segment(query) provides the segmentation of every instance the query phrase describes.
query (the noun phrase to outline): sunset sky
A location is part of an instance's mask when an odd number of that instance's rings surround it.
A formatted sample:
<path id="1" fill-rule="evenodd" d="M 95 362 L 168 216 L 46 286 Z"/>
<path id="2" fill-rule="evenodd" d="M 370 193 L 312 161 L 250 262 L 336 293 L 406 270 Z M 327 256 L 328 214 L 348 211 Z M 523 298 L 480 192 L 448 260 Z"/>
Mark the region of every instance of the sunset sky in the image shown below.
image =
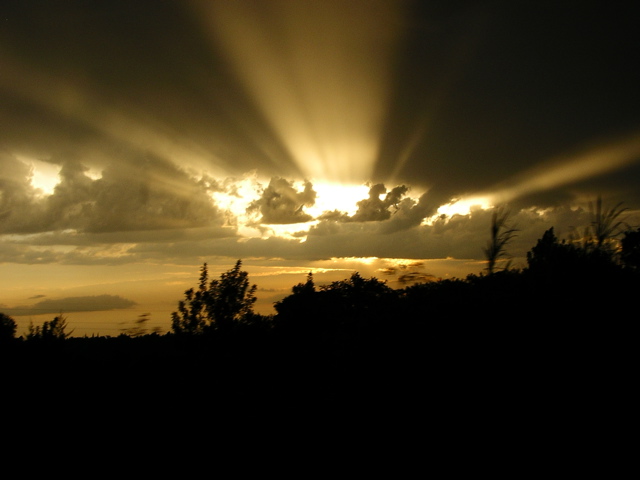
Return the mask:
<path id="1" fill-rule="evenodd" d="M 149 327 L 169 328 L 171 314 L 186 289 L 196 285 L 200 266 L 207 261 L 212 278 L 231 268 L 239 258 L 257 289 L 259 313 L 273 313 L 272 306 L 312 271 L 317 284 L 346 279 L 354 272 L 384 280 L 397 289 L 412 280 L 459 277 L 482 271 L 493 206 L 507 209 L 520 232 L 508 249 L 514 266 L 526 266 L 526 254 L 550 226 L 561 239 L 590 223 L 588 204 L 600 196 L 608 207 L 623 201 L 630 226 L 640 226 L 640 47 L 635 6 L 601 2 L 334 0 L 171 1 L 167 0 L 3 0 L 0 10 L 0 311 L 13 316 L 22 334 L 30 321 L 38 325 L 63 311 L 74 335 L 116 335 L 143 314 L 150 314 Z"/>

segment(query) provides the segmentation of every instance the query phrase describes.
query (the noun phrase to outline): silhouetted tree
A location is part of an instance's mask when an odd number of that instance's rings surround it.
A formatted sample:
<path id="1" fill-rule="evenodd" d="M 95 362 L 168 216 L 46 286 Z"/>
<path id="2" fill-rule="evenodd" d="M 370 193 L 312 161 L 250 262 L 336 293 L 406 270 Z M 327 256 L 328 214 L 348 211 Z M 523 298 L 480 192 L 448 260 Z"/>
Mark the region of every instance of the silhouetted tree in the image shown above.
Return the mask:
<path id="1" fill-rule="evenodd" d="M 608 250 L 597 248 L 594 243 L 578 244 L 570 242 L 561 241 L 554 235 L 553 227 L 545 232 L 543 236 L 527 255 L 528 271 L 538 276 L 543 275 L 556 283 L 567 282 L 569 287 L 573 282 L 591 281 L 596 277 L 600 278 L 604 275 L 614 274 L 619 268 Z"/>
<path id="2" fill-rule="evenodd" d="M 4 344 L 11 341 L 15 338 L 15 334 L 17 329 L 17 325 L 14 319 L 8 315 L 0 312 L 0 345 Z"/>
<path id="3" fill-rule="evenodd" d="M 314 294 L 316 290 L 312 272 L 309 272 L 305 283 L 300 283 L 292 288 L 292 294 L 297 295 Z"/>
<path id="4" fill-rule="evenodd" d="M 234 267 L 221 275 L 220 280 L 212 280 L 205 297 L 208 316 L 213 326 L 217 329 L 229 329 L 233 324 L 243 320 L 253 313 L 253 306 L 257 300 L 255 296 L 257 285 L 250 285 L 247 272 L 241 270 L 242 260 L 238 260 Z"/>
<path id="5" fill-rule="evenodd" d="M 253 306 L 256 300 L 255 293 L 257 286 L 249 284 L 248 273 L 241 270 L 242 261 L 238 260 L 233 268 L 222 274 L 219 280 L 209 281 L 207 263 L 202 266 L 198 289 L 190 289 L 185 292 L 185 300 L 180 301 L 178 305 L 178 311 L 172 313 L 172 331 L 177 334 L 201 334 L 208 330 L 228 330 L 235 324 L 250 319 L 254 315 Z"/>
<path id="6" fill-rule="evenodd" d="M 306 282 L 293 287 L 291 295 L 275 303 L 277 328 L 289 338 L 305 345 L 342 355 L 350 349 L 368 342 L 374 337 L 379 337 L 385 325 L 391 327 L 390 319 L 394 318 L 397 295 L 395 291 L 384 282 L 374 277 L 366 279 L 356 272 L 347 279 L 320 286 L 317 290 L 310 273 Z"/>
<path id="7" fill-rule="evenodd" d="M 172 313 L 172 333 L 179 334 L 197 335 L 204 333 L 208 320 L 205 303 L 208 289 L 208 272 L 207 263 L 204 263 L 200 270 L 199 285 L 197 291 L 192 288 L 185 291 L 185 299 L 178 302 L 178 311 Z"/>
<path id="8" fill-rule="evenodd" d="M 581 256 L 580 252 L 573 244 L 560 243 L 554 232 L 554 228 L 552 227 L 544 232 L 543 236 L 539 239 L 537 243 L 527 254 L 528 270 L 534 273 L 548 275 L 562 271 L 568 271 L 576 268 Z"/>
<path id="9" fill-rule="evenodd" d="M 73 332 L 66 332 L 67 324 L 67 318 L 62 313 L 57 316 L 51 321 L 45 321 L 42 326 L 34 326 L 32 322 L 28 325 L 28 332 L 25 339 L 29 340 L 56 341 L 61 341 L 67 339 Z"/>
<path id="10" fill-rule="evenodd" d="M 558 240 L 551 227 L 543 236 L 527 255 L 528 267 L 525 272 L 529 292 L 537 301 L 531 304 L 530 314 L 535 310 L 544 316 L 553 314 L 555 318 L 579 318 L 583 320 L 591 320 L 610 317 L 612 302 L 617 298 L 631 297 L 638 288 L 638 280 L 631 270 L 626 271 L 616 260 L 607 248 L 598 248 L 596 243 L 579 244 Z"/>
<path id="11" fill-rule="evenodd" d="M 292 287 L 292 294 L 274 303 L 274 308 L 277 312 L 276 319 L 276 324 L 279 329 L 283 329 L 289 332 L 296 330 L 297 331 L 313 322 L 309 319 L 314 318 L 317 311 L 315 304 L 317 300 L 315 285 L 313 279 L 313 275 L 310 271 L 307 276 L 306 282 L 297 284 Z"/>
<path id="12" fill-rule="evenodd" d="M 609 257 L 612 261 L 616 261 L 616 256 L 619 251 L 619 242 L 617 239 L 623 232 L 627 225 L 618 218 L 628 209 L 622 206 L 622 201 L 609 209 L 603 206 L 601 197 L 598 197 L 595 203 L 589 201 L 589 208 L 591 219 L 589 226 L 581 233 L 578 229 L 570 235 L 571 242 L 579 246 L 586 252 L 597 252 L 597 255 Z"/>
<path id="13" fill-rule="evenodd" d="M 633 230 L 627 230 L 621 240 L 621 250 L 620 255 L 621 261 L 624 266 L 633 270 L 640 270 L 640 228 Z"/>
<path id="14" fill-rule="evenodd" d="M 509 224 L 510 213 L 499 208 L 493 211 L 491 227 L 491 236 L 487 246 L 483 249 L 487 262 L 487 270 L 489 275 L 493 274 L 495 270 L 497 261 L 502 257 L 506 256 L 506 247 L 515 236 L 518 230 Z"/>
<path id="15" fill-rule="evenodd" d="M 621 202 L 609 209 L 603 207 L 601 197 L 598 197 L 595 206 L 590 202 L 590 209 L 592 216 L 591 226 L 595 240 L 596 248 L 600 249 L 611 248 L 610 241 L 619 235 L 624 226 L 624 222 L 618 220 L 619 216 L 629 208 L 622 208 L 623 203 Z"/>

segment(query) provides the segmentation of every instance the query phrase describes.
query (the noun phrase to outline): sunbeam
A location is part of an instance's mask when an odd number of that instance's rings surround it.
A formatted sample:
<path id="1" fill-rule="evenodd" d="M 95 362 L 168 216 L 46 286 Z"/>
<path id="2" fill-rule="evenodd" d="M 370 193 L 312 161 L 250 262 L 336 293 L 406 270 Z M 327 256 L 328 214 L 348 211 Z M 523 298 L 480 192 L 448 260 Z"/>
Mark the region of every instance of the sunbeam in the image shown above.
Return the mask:
<path id="1" fill-rule="evenodd" d="M 275 0 L 268 2 L 195 2 L 216 49 L 221 48 L 234 72 L 303 174 L 314 179 L 345 183 L 359 183 L 370 179 L 378 153 L 383 119 L 389 96 L 389 64 L 401 25 L 398 3 L 384 1 L 351 1 L 295 2 L 283 0 Z"/>
<path id="2" fill-rule="evenodd" d="M 82 78 L 40 71 L 0 51 L 0 62 L 3 66 L 3 74 L 0 78 L 0 87 L 6 88 L 16 97 L 43 108 L 58 115 L 61 121 L 69 121 L 101 133 L 114 142 L 121 142 L 142 152 L 148 152 L 162 158 L 200 169 L 207 168 L 211 173 L 221 174 L 227 170 L 228 164 L 197 143 L 177 133 L 162 120 L 148 113 L 136 109 L 119 99 L 105 99 L 83 82 Z M 95 151 L 91 151 L 92 156 L 97 156 Z M 42 85 L 47 85 L 47 89 L 42 89 Z"/>
<path id="3" fill-rule="evenodd" d="M 554 159 L 525 173 L 519 175 L 510 182 L 504 183 L 502 188 L 498 188 L 489 194 L 492 204 L 505 203 L 523 196 L 563 186 L 615 171 L 637 161 L 640 157 L 640 134 L 635 135 L 603 145 L 586 149 L 578 153 L 561 158 Z"/>
<path id="4" fill-rule="evenodd" d="M 477 205 L 486 208 L 500 204 L 504 204 L 527 195 L 550 190 L 615 171 L 636 162 L 640 159 L 640 134 L 635 134 L 618 140 L 584 149 L 576 153 L 553 159 L 526 172 L 522 173 L 506 182 L 502 182 L 493 189 L 489 191 L 462 198 L 440 209 L 439 213 L 450 215 L 454 213 L 469 213 L 470 208 Z"/>

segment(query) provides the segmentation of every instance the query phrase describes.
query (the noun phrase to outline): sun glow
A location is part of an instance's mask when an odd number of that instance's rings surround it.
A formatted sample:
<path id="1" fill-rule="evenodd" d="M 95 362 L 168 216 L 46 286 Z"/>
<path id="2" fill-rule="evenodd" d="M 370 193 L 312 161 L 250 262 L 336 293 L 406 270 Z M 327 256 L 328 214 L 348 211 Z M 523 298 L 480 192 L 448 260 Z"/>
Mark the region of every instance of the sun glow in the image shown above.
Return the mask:
<path id="1" fill-rule="evenodd" d="M 454 215 L 467 215 L 476 209 L 481 209 L 485 210 L 491 208 L 492 205 L 489 197 L 469 197 L 467 198 L 462 198 L 448 204 L 439 207 L 438 212 L 439 215 L 453 216 Z"/>
<path id="2" fill-rule="evenodd" d="M 368 197 L 369 187 L 366 185 L 354 185 L 324 182 L 316 182 L 313 187 L 317 194 L 316 202 L 314 206 L 307 208 L 306 212 L 315 217 L 320 215 L 325 212 L 337 210 L 351 216 L 358 210 L 357 202 Z"/>
<path id="3" fill-rule="evenodd" d="M 436 220 L 443 217 L 451 217 L 455 215 L 469 215 L 475 210 L 483 210 L 490 209 L 493 205 L 489 196 L 476 196 L 457 199 L 449 203 L 439 207 L 436 214 L 423 220 L 422 225 L 431 225 Z"/>
<path id="4" fill-rule="evenodd" d="M 30 167 L 31 171 L 31 185 L 36 189 L 40 190 L 42 194 L 47 196 L 53 194 L 56 185 L 61 182 L 59 174 L 61 169 L 59 165 L 54 164 L 21 155 L 15 155 L 16 158 Z"/>
<path id="5" fill-rule="evenodd" d="M 239 81 L 249 97 L 260 110 L 283 148 L 305 176 L 335 181 L 350 182 L 370 178 L 377 158 L 383 122 L 390 91 L 390 66 L 402 23 L 399 6 L 392 2 L 369 0 L 306 2 L 274 0 L 260 4 L 239 2 L 195 2 L 198 15 L 211 39 L 215 50 L 222 49 Z"/>
<path id="6" fill-rule="evenodd" d="M 343 215 L 351 216 L 358 211 L 358 202 L 369 197 L 369 186 L 364 184 L 346 184 L 326 182 L 314 182 L 312 188 L 315 193 L 314 205 L 308 206 L 301 205 L 295 206 L 311 218 L 306 222 L 274 223 L 262 222 L 260 212 L 249 209 L 253 203 L 259 201 L 270 181 L 258 179 L 255 172 L 251 172 L 240 178 L 228 178 L 221 182 L 219 190 L 213 191 L 211 196 L 216 205 L 228 214 L 231 222 L 238 226 L 238 233 L 245 237 L 254 238 L 268 238 L 274 236 L 304 241 L 309 228 L 318 223 L 318 217 L 327 212 L 338 212 Z M 293 181 L 290 186 L 297 192 L 302 192 L 306 186 L 304 181 Z"/>

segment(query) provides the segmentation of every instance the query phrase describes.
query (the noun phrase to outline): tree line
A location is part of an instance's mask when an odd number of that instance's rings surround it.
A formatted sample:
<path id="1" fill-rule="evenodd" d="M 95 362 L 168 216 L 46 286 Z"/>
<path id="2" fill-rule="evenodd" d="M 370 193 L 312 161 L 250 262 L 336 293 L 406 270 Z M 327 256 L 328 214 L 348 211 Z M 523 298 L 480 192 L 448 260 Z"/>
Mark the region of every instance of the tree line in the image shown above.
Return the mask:
<path id="1" fill-rule="evenodd" d="M 375 277 L 365 278 L 357 272 L 345 279 L 317 286 L 312 273 L 274 306 L 276 314 L 262 315 L 253 311 L 256 288 L 239 260 L 218 278 L 211 278 L 206 263 L 201 266 L 198 284 L 184 292 L 171 319 L 171 331 L 147 333 L 144 324 L 148 317 L 142 315 L 136 326 L 115 337 L 72 337 L 63 314 L 40 326 L 30 325 L 27 335 L 17 338 L 15 320 L 0 313 L 0 367 L 3 383 L 13 392 L 24 392 L 24 399 L 51 398 L 51 392 L 66 392 L 65 402 L 87 397 L 144 398 L 145 403 L 171 399 L 175 416 L 188 418 L 197 401 L 207 399 L 213 411 L 264 412 L 314 408 L 316 413 L 358 411 L 365 405 L 375 405 L 377 409 L 422 412 L 426 406 L 464 418 L 470 407 L 505 413 L 503 399 L 527 398 L 527 410 L 543 416 L 551 406 L 541 395 L 571 403 L 573 411 L 587 414 L 603 396 L 624 403 L 624 388 L 633 372 L 636 345 L 634 301 L 640 287 L 640 229 L 620 223 L 621 206 L 607 210 L 595 205 L 593 223 L 579 235 L 560 240 L 550 227 L 528 252 L 524 269 L 511 267 L 507 248 L 518 231 L 504 210 L 495 210 L 486 249 L 487 270 L 461 278 L 430 280 L 396 289 Z"/>
<path id="2" fill-rule="evenodd" d="M 487 270 L 461 279 L 431 280 L 394 290 L 376 277 L 365 278 L 357 272 L 343 280 L 317 286 L 312 273 L 275 304 L 275 314 L 266 316 L 253 312 L 256 288 L 239 260 L 218 278 L 210 278 L 206 262 L 201 267 L 198 285 L 187 290 L 173 314 L 169 333 L 146 332 L 144 314 L 134 327 L 115 337 L 73 337 L 67 331 L 66 317 L 62 314 L 38 327 L 31 325 L 25 337 L 16 338 L 14 319 L 0 313 L 0 384 L 11 411 L 30 405 L 28 416 L 39 421 L 55 419 L 61 429 L 73 418 L 102 427 L 105 414 L 128 425 L 185 426 L 201 432 L 219 432 L 222 425 L 256 427 L 269 418 L 276 433 L 285 419 L 305 430 L 349 428 L 356 422 L 369 432 L 394 424 L 429 433 L 435 430 L 446 439 L 476 433 L 485 441 L 487 432 L 538 432 L 545 440 L 559 428 L 590 440 L 598 430 L 609 440 L 608 425 L 626 425 L 632 413 L 637 343 L 635 302 L 640 286 L 640 230 L 618 222 L 622 207 L 609 210 L 595 207 L 593 223 L 578 235 L 561 240 L 550 227 L 527 254 L 526 268 L 511 267 L 507 248 L 518 231 L 503 209 L 495 212 L 486 249 Z"/>
<path id="3" fill-rule="evenodd" d="M 620 204 L 607 210 L 599 199 L 591 206 L 592 222 L 581 232 L 577 232 L 562 240 L 555 235 L 553 226 L 547 230 L 527 254 L 527 267 L 512 268 L 508 259 L 508 244 L 517 236 L 518 228 L 510 222 L 509 212 L 499 208 L 494 211 L 487 246 L 483 249 L 487 266 L 481 275 L 469 274 L 466 278 L 434 279 L 395 290 L 376 277 L 364 278 L 357 272 L 343 280 L 317 286 L 310 272 L 305 282 L 293 286 L 290 294 L 274 304 L 276 315 L 262 315 L 254 312 L 257 285 L 250 283 L 248 273 L 242 270 L 242 259 L 216 279 L 210 279 L 207 263 L 202 264 L 198 285 L 185 291 L 171 317 L 171 330 L 165 335 L 179 338 L 220 336 L 242 332 L 276 332 L 288 335 L 300 335 L 308 341 L 320 342 L 331 331 L 345 338 L 374 330 L 390 331 L 408 323 L 423 324 L 444 322 L 446 318 L 465 319 L 480 317 L 493 320 L 513 316 L 530 315 L 543 309 L 556 319 L 570 311 L 594 314 L 607 299 L 612 304 L 635 291 L 640 273 L 640 228 L 632 228 L 619 218 L 626 209 Z M 0 312 L 0 344 L 5 345 L 17 340 L 33 343 L 61 342 L 70 339 L 72 332 L 67 332 L 67 320 L 63 313 L 39 326 L 29 325 L 27 335 L 16 339 L 16 321 L 8 315 Z M 158 331 L 148 334 L 143 326 L 148 316 L 142 315 L 136 326 L 122 332 L 123 337 L 161 336 Z"/>

